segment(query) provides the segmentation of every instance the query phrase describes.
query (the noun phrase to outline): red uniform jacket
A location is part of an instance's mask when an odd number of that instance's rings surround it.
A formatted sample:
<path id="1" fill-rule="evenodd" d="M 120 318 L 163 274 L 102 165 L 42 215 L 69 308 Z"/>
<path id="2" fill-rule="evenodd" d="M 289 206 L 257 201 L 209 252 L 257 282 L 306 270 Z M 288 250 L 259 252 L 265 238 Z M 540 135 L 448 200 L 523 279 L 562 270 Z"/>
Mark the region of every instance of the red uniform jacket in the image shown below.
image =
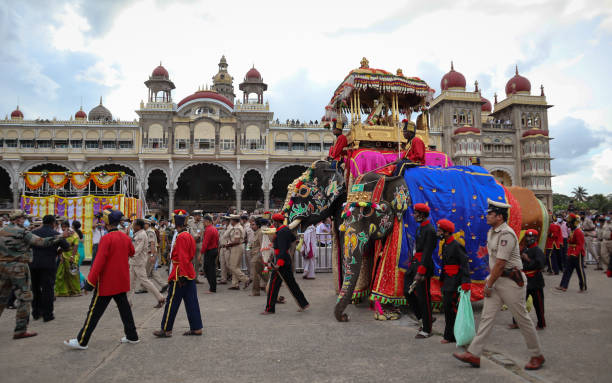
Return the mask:
<path id="1" fill-rule="evenodd" d="M 176 238 L 174 247 L 173 248 L 171 256 L 172 264 L 172 269 L 169 275 L 168 281 L 176 281 L 180 277 L 186 277 L 191 280 L 196 278 L 195 270 L 192 261 L 192 260 L 195 255 L 196 247 L 195 241 L 192 235 L 186 231 L 182 231 Z"/>
<path id="2" fill-rule="evenodd" d="M 581 229 L 577 228 L 570 234 L 568 241 L 568 248 L 567 252 L 568 256 L 576 256 L 585 255 L 585 240 L 584 235 Z"/>
<path id="3" fill-rule="evenodd" d="M 209 250 L 218 248 L 219 242 L 219 237 L 218 230 L 211 224 L 205 228 L 203 236 L 203 242 L 201 248 L 201 254 L 205 254 Z"/>
<path id="4" fill-rule="evenodd" d="M 555 223 L 551 223 L 549 227 L 549 232 L 545 248 L 548 249 L 560 249 L 563 243 L 563 239 L 561 229 L 559 225 Z"/>
<path id="5" fill-rule="evenodd" d="M 407 159 L 415 163 L 418 163 L 424 166 L 425 162 L 425 147 L 424 143 L 420 138 L 415 136 L 411 141 L 411 145 L 410 148 L 406 154 L 406 159 Z"/>
<path id="6" fill-rule="evenodd" d="M 130 291 L 130 275 L 128 259 L 134 255 L 135 250 L 131 240 L 127 235 L 120 231 L 114 230 L 103 236 L 99 243 L 95 260 L 91 268 L 86 281 L 91 285 L 97 287 L 99 296 L 110 296 Z"/>
<path id="7" fill-rule="evenodd" d="M 347 145 L 347 139 L 345 135 L 341 133 L 341 135 L 337 137 L 335 144 L 330 148 L 329 153 L 329 157 L 337 161 L 341 160 L 342 153 L 344 149 Z"/>

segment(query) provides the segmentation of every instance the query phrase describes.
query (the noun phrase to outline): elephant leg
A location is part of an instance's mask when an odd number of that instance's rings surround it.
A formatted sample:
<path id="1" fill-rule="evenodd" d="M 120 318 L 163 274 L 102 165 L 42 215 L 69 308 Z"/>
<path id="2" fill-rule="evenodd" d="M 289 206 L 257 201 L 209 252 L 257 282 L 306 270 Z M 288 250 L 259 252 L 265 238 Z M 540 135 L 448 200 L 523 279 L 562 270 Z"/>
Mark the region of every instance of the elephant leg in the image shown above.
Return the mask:
<path id="1" fill-rule="evenodd" d="M 372 255 L 373 249 L 369 248 L 364 252 L 362 260 L 362 264 L 360 272 L 353 295 L 353 303 L 359 303 L 363 298 L 368 296 L 370 291 L 372 269 L 373 259 Z"/>
<path id="2" fill-rule="evenodd" d="M 342 284 L 342 269 L 340 253 L 339 238 L 338 232 L 334 229 L 332 232 L 332 269 L 333 277 L 335 288 L 335 293 L 339 294 Z"/>

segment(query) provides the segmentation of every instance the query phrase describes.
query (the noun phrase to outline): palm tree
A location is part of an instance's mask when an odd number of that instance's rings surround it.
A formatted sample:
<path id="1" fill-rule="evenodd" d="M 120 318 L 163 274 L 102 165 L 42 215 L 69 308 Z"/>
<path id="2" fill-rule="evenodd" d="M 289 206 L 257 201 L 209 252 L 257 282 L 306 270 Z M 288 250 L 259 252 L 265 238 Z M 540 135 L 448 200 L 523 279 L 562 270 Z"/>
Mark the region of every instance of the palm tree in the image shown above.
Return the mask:
<path id="1" fill-rule="evenodd" d="M 585 202 L 588 195 L 588 193 L 586 189 L 580 186 L 577 186 L 572 192 L 572 193 L 575 199 L 581 202 Z"/>

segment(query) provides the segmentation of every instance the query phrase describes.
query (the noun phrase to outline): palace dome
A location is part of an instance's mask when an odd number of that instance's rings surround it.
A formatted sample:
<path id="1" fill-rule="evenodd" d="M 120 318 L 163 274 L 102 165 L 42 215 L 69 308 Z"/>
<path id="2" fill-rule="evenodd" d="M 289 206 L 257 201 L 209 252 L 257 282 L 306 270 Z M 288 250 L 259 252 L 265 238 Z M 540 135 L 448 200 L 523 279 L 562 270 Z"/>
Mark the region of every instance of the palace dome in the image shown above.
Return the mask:
<path id="1" fill-rule="evenodd" d="M 152 73 L 151 77 L 162 77 L 166 79 L 169 79 L 169 74 L 168 72 L 161 64 L 155 68 Z"/>
<path id="2" fill-rule="evenodd" d="M 519 75 L 518 71 L 518 67 L 516 67 L 515 76 L 508 81 L 506 85 L 505 90 L 507 96 L 511 94 L 519 93 L 530 94 L 531 86 L 530 81 L 524 77 Z"/>
<path id="3" fill-rule="evenodd" d="M 75 118 L 80 119 L 87 119 L 87 114 L 81 109 L 75 113 Z"/>
<path id="4" fill-rule="evenodd" d="M 200 90 L 182 99 L 176 106 L 180 108 L 184 104 L 190 101 L 201 99 L 212 99 L 223 103 L 231 109 L 233 109 L 234 106 L 232 102 L 221 94 L 211 91 L 204 90 Z"/>
<path id="5" fill-rule="evenodd" d="M 453 62 L 451 62 L 451 70 L 442 77 L 440 84 L 441 90 L 465 90 L 466 86 L 466 79 L 461 73 L 454 70 Z"/>
<path id="6" fill-rule="evenodd" d="M 246 73 L 245 78 L 245 80 L 263 80 L 259 71 L 253 67 Z"/>
<path id="7" fill-rule="evenodd" d="M 481 111 L 486 112 L 490 112 L 492 111 L 492 107 L 491 102 L 487 99 L 483 97 L 481 97 L 481 100 L 483 103 L 481 107 Z"/>
<path id="8" fill-rule="evenodd" d="M 100 97 L 100 104 L 89 111 L 91 112 L 88 113 L 89 117 L 89 121 L 111 121 L 112 119 L 112 114 L 107 108 L 103 106 L 102 101 L 102 97 Z"/>
<path id="9" fill-rule="evenodd" d="M 465 126 L 455 129 L 453 133 L 454 135 L 461 134 L 470 134 L 468 133 L 476 134 L 480 134 L 480 130 L 477 128 L 473 127 L 469 125 L 463 125 Z"/>
<path id="10" fill-rule="evenodd" d="M 24 117 L 23 113 L 19 110 L 19 106 L 17 106 L 16 110 L 12 111 L 11 114 L 11 118 L 22 118 Z"/>

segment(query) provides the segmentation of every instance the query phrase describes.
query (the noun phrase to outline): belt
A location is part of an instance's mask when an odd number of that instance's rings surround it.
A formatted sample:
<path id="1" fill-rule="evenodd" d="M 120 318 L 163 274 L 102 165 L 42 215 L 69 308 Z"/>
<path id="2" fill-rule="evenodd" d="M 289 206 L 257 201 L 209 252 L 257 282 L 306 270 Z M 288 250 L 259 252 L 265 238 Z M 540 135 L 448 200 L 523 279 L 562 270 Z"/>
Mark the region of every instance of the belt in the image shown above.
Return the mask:
<path id="1" fill-rule="evenodd" d="M 454 275 L 458 274 L 459 270 L 459 265 L 444 265 L 443 269 L 446 274 L 450 276 L 454 276 Z"/>
<path id="2" fill-rule="evenodd" d="M 419 262 L 423 261 L 422 260 L 422 257 L 423 253 L 421 252 L 417 252 L 415 253 L 413 258 L 417 260 Z"/>
<path id="3" fill-rule="evenodd" d="M 25 263 L 25 261 L 21 260 L 20 260 L 16 257 L 0 257 L 0 262 L 18 262 Z"/>
<path id="4" fill-rule="evenodd" d="M 531 271 L 524 271 L 525 275 L 528 277 L 534 277 L 538 272 L 538 270 L 533 270 Z"/>

